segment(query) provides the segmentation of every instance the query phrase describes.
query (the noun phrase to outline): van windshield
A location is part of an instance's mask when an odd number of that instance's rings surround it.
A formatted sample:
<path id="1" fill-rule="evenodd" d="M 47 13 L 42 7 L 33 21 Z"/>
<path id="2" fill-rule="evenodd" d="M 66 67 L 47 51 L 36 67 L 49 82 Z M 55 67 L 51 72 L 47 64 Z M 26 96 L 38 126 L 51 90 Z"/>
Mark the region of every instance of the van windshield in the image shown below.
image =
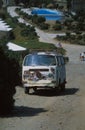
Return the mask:
<path id="1" fill-rule="evenodd" d="M 26 57 L 24 61 L 24 66 L 31 66 L 36 65 L 40 65 L 43 66 L 41 65 L 45 66 L 48 65 L 46 66 L 52 65 L 56 65 L 56 61 L 55 56 L 51 55 L 39 55 L 35 54 L 31 54 L 27 56 Z"/>

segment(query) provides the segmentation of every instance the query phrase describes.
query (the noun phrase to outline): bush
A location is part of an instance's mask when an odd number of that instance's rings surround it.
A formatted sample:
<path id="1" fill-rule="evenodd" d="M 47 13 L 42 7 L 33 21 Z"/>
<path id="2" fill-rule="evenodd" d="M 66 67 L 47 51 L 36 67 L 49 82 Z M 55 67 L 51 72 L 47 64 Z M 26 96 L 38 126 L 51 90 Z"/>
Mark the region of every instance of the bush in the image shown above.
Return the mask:
<path id="1" fill-rule="evenodd" d="M 77 44 L 81 45 L 84 45 L 85 47 L 85 40 L 82 39 L 78 41 L 79 43 Z"/>
<path id="2" fill-rule="evenodd" d="M 13 23 L 16 24 L 18 23 L 18 17 L 13 17 L 15 18 L 12 18 Z"/>
<path id="3" fill-rule="evenodd" d="M 32 18 L 32 22 L 36 24 L 43 23 L 46 21 L 45 18 L 46 17 L 35 15 L 33 15 Z"/>
<path id="4" fill-rule="evenodd" d="M 42 24 L 39 24 L 40 29 L 45 30 L 49 28 L 49 24 L 44 23 L 40 23 Z"/>
<path id="5" fill-rule="evenodd" d="M 22 28 L 25 28 L 27 26 L 23 23 L 18 23 L 18 26 Z"/>
<path id="6" fill-rule="evenodd" d="M 2 44 L 2 47 L 0 43 L 0 116 L 7 114 L 9 114 L 13 108 L 14 107 L 14 103 L 15 99 L 14 101 L 13 97 L 16 91 L 15 87 L 17 87 L 15 86 L 21 84 L 21 82 L 19 74 L 19 64 L 17 60 L 12 57 L 12 58 L 10 57 L 9 59 L 9 54 L 10 54 L 7 50 L 7 48 L 4 48 Z"/>
<path id="7" fill-rule="evenodd" d="M 54 30 L 61 30 L 62 28 L 62 26 L 60 22 L 58 21 L 55 22 L 57 23 L 53 26 Z"/>
<path id="8" fill-rule="evenodd" d="M 15 38 L 14 32 L 13 31 L 9 31 L 8 34 L 8 39 L 10 40 L 14 40 Z"/>
<path id="9" fill-rule="evenodd" d="M 33 15 L 32 18 L 32 22 L 36 24 L 37 24 L 38 15 L 37 17 L 37 15 Z"/>
<path id="10" fill-rule="evenodd" d="M 21 35 L 25 37 L 29 37 L 30 39 L 30 36 L 35 37 L 33 36 L 37 36 L 37 32 L 36 34 L 35 29 L 32 25 L 32 28 L 29 24 L 28 26 L 24 26 L 26 27 L 22 29 L 21 34 Z"/>
<path id="11" fill-rule="evenodd" d="M 4 10 L 0 10 L 0 18 L 4 19 L 2 20 L 6 19 L 5 11 Z"/>
<path id="12" fill-rule="evenodd" d="M 38 16 L 37 21 L 39 23 L 44 23 L 45 21 L 45 17 L 42 16 Z"/>
<path id="13" fill-rule="evenodd" d="M 66 40 L 67 40 L 67 37 L 65 36 L 61 36 L 57 35 L 56 39 L 60 40 L 58 41 L 63 40 L 61 41 Z"/>

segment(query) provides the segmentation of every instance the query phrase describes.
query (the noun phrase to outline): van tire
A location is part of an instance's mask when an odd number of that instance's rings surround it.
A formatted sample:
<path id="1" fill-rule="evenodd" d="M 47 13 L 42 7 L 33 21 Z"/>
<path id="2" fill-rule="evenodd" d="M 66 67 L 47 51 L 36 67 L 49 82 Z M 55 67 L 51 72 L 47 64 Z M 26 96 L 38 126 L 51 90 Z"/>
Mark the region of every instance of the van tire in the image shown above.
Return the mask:
<path id="1" fill-rule="evenodd" d="M 60 91 L 63 92 L 65 91 L 65 84 L 66 83 L 60 85 Z"/>
<path id="2" fill-rule="evenodd" d="M 25 94 L 29 94 L 29 88 L 27 87 L 25 87 Z"/>
<path id="3" fill-rule="evenodd" d="M 35 93 L 37 91 L 37 87 L 34 87 L 33 90 Z"/>

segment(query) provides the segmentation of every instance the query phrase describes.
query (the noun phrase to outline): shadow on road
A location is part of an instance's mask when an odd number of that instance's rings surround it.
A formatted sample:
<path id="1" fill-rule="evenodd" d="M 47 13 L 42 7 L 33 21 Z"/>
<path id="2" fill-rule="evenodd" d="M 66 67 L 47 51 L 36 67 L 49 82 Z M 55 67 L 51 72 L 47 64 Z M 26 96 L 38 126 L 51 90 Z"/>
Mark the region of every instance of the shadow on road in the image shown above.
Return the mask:
<path id="1" fill-rule="evenodd" d="M 77 88 L 66 88 L 64 92 L 58 91 L 60 90 L 50 89 L 41 89 L 43 90 L 40 89 L 33 93 L 32 94 L 40 96 L 49 96 L 47 97 L 52 96 L 59 96 L 72 95 L 76 93 L 76 92 L 80 90 Z"/>
<path id="2" fill-rule="evenodd" d="M 34 116 L 38 115 L 38 114 L 43 112 L 47 112 L 47 110 L 45 110 L 42 108 L 34 108 L 22 106 L 15 106 L 13 111 L 9 114 L 4 116 L 0 116 L 4 118 L 5 117 L 9 118 L 8 117 L 10 118 L 11 117 L 23 117 Z"/>

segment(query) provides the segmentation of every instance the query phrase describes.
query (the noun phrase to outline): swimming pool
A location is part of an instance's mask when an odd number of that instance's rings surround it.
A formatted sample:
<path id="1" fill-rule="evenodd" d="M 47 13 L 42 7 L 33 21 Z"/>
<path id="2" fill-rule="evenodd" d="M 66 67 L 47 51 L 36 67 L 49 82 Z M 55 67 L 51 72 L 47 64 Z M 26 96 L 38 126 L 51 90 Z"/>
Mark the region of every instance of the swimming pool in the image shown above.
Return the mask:
<path id="1" fill-rule="evenodd" d="M 44 16 L 46 20 L 62 20 L 64 16 L 62 12 L 55 10 L 48 9 L 44 8 L 38 9 L 40 8 L 36 8 L 34 9 L 33 9 L 31 13 L 34 15 L 35 14 L 37 14 L 39 16 Z"/>

